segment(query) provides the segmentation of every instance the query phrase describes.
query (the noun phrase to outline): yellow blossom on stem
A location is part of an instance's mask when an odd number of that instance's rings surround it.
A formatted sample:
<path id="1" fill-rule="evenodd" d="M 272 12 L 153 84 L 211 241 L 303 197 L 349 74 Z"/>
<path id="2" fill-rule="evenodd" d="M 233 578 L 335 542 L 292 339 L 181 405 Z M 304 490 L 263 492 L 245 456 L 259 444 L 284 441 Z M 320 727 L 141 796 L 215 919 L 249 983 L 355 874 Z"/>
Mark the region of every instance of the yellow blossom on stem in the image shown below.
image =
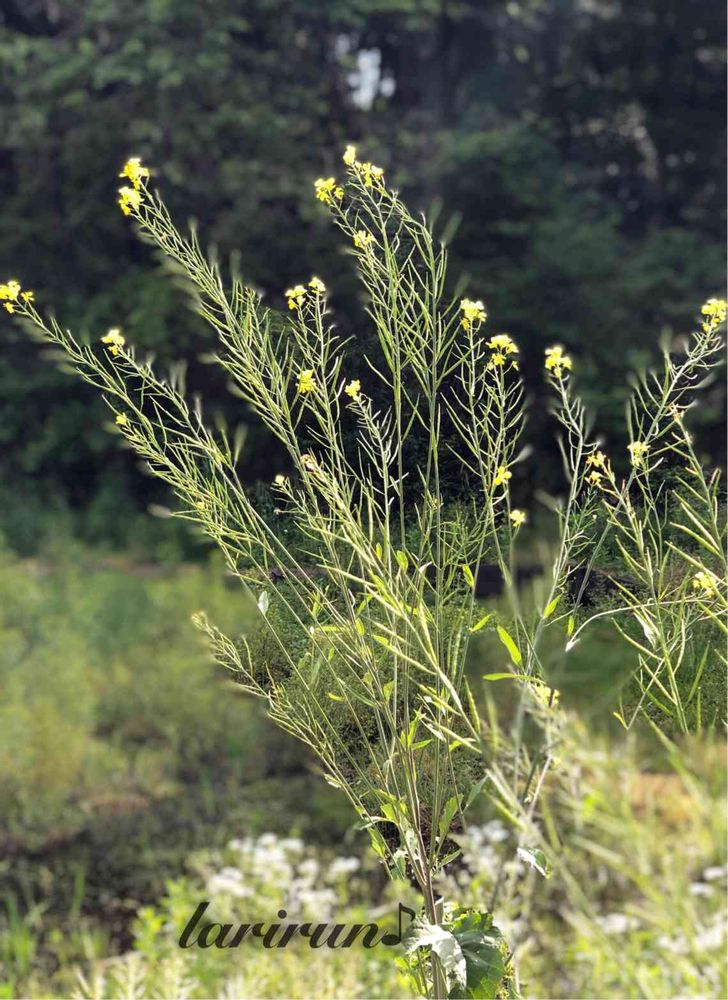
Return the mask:
<path id="1" fill-rule="evenodd" d="M 725 300 L 721 299 L 711 298 L 702 307 L 701 312 L 706 318 L 703 324 L 703 329 L 708 332 L 716 328 L 725 321 L 728 305 Z"/>
<path id="2" fill-rule="evenodd" d="M 148 168 L 143 166 L 139 157 L 132 157 L 126 162 L 122 171 L 119 175 L 120 178 L 126 178 L 130 180 L 134 189 L 139 191 L 142 185 L 142 181 L 150 177 L 150 172 Z"/>
<path id="3" fill-rule="evenodd" d="M 315 276 L 309 281 L 309 288 L 317 295 L 323 295 L 326 291 L 326 287 L 322 280 Z"/>
<path id="4" fill-rule="evenodd" d="M 8 313 L 13 314 L 23 302 L 32 302 L 34 297 L 33 291 L 23 291 L 20 284 L 17 280 L 11 279 L 9 281 L 0 285 L 0 299 L 3 303 L 3 306 Z"/>
<path id="5" fill-rule="evenodd" d="M 382 168 L 369 162 L 355 164 L 360 172 L 363 182 L 366 187 L 383 187 L 383 182 L 384 172 Z"/>
<path id="6" fill-rule="evenodd" d="M 715 576 L 707 571 L 702 570 L 694 574 L 692 581 L 692 585 L 694 589 L 708 591 L 714 591 L 716 588 L 717 580 Z"/>
<path id="7" fill-rule="evenodd" d="M 504 354 L 499 352 L 497 352 L 492 355 L 487 367 L 489 369 L 502 366 L 505 364 L 506 358 Z"/>
<path id="8" fill-rule="evenodd" d="M 596 451 L 596 452 L 588 456 L 586 460 L 587 465 L 597 468 L 606 469 L 607 457 L 602 451 Z"/>
<path id="9" fill-rule="evenodd" d="M 274 484 L 279 487 L 284 486 L 287 482 L 287 477 L 283 474 L 280 473 L 275 475 L 274 480 Z"/>
<path id="10" fill-rule="evenodd" d="M 364 230 L 359 230 L 354 233 L 353 240 L 355 247 L 362 249 L 364 249 L 371 245 L 374 241 L 374 235 Z"/>
<path id="11" fill-rule="evenodd" d="M 569 371 L 572 367 L 572 359 L 564 354 L 562 345 L 556 345 L 545 350 L 545 368 L 549 371 L 557 378 L 561 379 L 564 370 Z"/>
<path id="12" fill-rule="evenodd" d="M 484 322 L 487 314 L 483 302 L 479 300 L 462 299 L 459 307 L 462 314 L 461 323 L 464 329 L 469 330 L 476 324 Z"/>
<path id="13" fill-rule="evenodd" d="M 119 328 L 111 328 L 104 337 L 101 338 L 101 343 L 105 345 L 112 356 L 118 356 L 120 350 L 125 344 L 125 338 L 122 336 Z"/>
<path id="14" fill-rule="evenodd" d="M 486 346 L 490 349 L 507 355 L 515 353 L 519 353 L 519 348 L 508 334 L 500 334 L 492 337 L 487 341 Z"/>
<path id="15" fill-rule="evenodd" d="M 598 486 L 601 482 L 602 478 L 602 474 L 595 470 L 588 474 L 586 478 L 588 483 L 594 486 Z"/>
<path id="16" fill-rule="evenodd" d="M 494 485 L 497 487 L 506 484 L 512 477 L 512 473 L 508 470 L 506 466 L 499 466 L 494 480 Z"/>
<path id="17" fill-rule="evenodd" d="M 643 442 L 638 441 L 628 444 L 628 449 L 630 453 L 631 460 L 633 465 L 638 465 L 644 460 L 649 450 L 649 445 Z"/>
<path id="18" fill-rule="evenodd" d="M 299 376 L 297 390 L 300 395 L 305 395 L 316 390 L 316 384 L 313 370 L 308 369 L 306 370 L 302 370 Z"/>
<path id="19" fill-rule="evenodd" d="M 142 196 L 140 191 L 133 187 L 123 187 L 119 189 L 119 196 L 118 203 L 124 215 L 129 215 L 133 212 L 139 210 L 141 204 Z"/>
<path id="20" fill-rule="evenodd" d="M 352 145 L 347 145 L 342 158 L 344 163 L 348 166 L 352 166 L 356 164 L 356 147 Z"/>
<path id="21" fill-rule="evenodd" d="M 314 186 L 317 199 L 328 205 L 332 205 L 334 200 L 340 201 L 343 196 L 344 192 L 342 187 L 337 184 L 333 176 L 328 178 L 319 178 L 314 182 Z"/>
<path id="22" fill-rule="evenodd" d="M 360 380 L 354 379 L 346 385 L 344 391 L 352 400 L 356 400 L 359 396 L 361 388 Z"/>
<path id="23" fill-rule="evenodd" d="M 117 426 L 121 427 L 128 426 L 129 422 L 128 416 L 124 413 L 120 413 L 116 415 L 115 422 Z"/>
<path id="24" fill-rule="evenodd" d="M 510 514 L 509 517 L 515 528 L 519 528 L 526 522 L 527 518 L 526 513 L 518 509 L 514 509 Z"/>
<path id="25" fill-rule="evenodd" d="M 301 309 L 307 295 L 306 290 L 303 285 L 300 284 L 286 290 L 285 295 L 288 301 L 288 306 L 289 310 Z"/>

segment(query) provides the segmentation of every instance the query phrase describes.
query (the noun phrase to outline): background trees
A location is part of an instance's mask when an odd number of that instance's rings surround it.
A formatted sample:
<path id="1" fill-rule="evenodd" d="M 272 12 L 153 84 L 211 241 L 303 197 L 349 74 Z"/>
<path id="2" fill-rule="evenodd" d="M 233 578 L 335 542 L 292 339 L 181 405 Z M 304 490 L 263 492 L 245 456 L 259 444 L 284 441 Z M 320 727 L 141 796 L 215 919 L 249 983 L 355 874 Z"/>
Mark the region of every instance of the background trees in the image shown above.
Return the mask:
<path id="1" fill-rule="evenodd" d="M 56 302 L 62 321 L 93 338 L 114 324 L 162 358 L 186 357 L 191 380 L 230 421 L 246 418 L 239 404 L 198 360 L 207 348 L 206 333 L 187 303 L 185 291 L 138 242 L 114 207 L 115 173 L 130 152 L 157 166 L 167 200 L 179 218 L 193 211 L 201 232 L 276 304 L 299 273 L 301 250 L 335 290 L 337 321 L 367 348 L 366 324 L 352 269 L 312 196 L 312 178 L 335 171 L 343 142 L 359 139 L 415 204 L 439 213 L 440 229 L 450 237 L 455 272 L 468 272 L 473 290 L 488 303 L 493 329 L 507 329 L 527 347 L 535 370 L 545 344 L 559 338 L 578 356 L 584 344 L 583 379 L 608 434 L 621 410 L 621 386 L 628 361 L 647 362 L 656 330 L 687 330 L 698 302 L 722 288 L 724 101 L 723 5 L 716 1 L 646 0 L 638 5 L 622 0 L 303 0 L 7 0 L 0 15 L 0 164 L 2 272 L 36 286 L 40 298 Z M 157 495 L 104 428 L 105 410 L 4 323 L 0 359 L 0 503 L 4 531 L 20 547 L 35 543 L 44 517 L 67 517 L 88 539 L 123 542 L 138 513 Z M 276 458 L 251 425 L 244 469 L 251 480 L 271 478 Z M 717 422 L 717 403 L 703 415 L 707 427 Z"/>

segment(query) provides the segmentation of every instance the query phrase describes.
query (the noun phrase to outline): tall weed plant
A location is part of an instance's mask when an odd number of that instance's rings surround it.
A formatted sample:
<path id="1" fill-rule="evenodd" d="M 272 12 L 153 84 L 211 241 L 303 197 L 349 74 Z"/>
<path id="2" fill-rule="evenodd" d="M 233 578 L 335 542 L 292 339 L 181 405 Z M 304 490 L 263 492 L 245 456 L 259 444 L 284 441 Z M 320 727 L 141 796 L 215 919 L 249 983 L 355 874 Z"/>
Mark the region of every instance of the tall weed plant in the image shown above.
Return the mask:
<path id="1" fill-rule="evenodd" d="M 516 542 L 528 515 L 511 504 L 509 484 L 522 451 L 525 410 L 519 347 L 507 333 L 485 333 L 486 308 L 480 299 L 452 299 L 446 291 L 447 253 L 424 221 L 414 217 L 387 183 L 382 170 L 346 148 L 344 179 L 317 179 L 314 190 L 355 256 L 380 350 L 377 358 L 362 358 L 332 324 L 325 283 L 315 276 L 286 290 L 287 315 L 268 309 L 257 292 L 204 253 L 197 233 L 180 234 L 139 158 L 125 164 L 119 206 L 194 289 L 199 310 L 218 334 L 217 361 L 234 390 L 286 449 L 289 464 L 275 477 L 276 513 L 267 519 L 238 476 L 239 439 L 205 423 L 199 401 L 187 397 L 182 367 L 162 377 L 116 327 L 90 346 L 37 310 L 33 295 L 13 279 L 0 287 L 0 299 L 36 335 L 62 351 L 64 362 L 102 393 L 124 440 L 176 492 L 179 517 L 195 522 L 215 541 L 254 605 L 277 655 L 260 660 L 249 637 L 225 633 L 202 613 L 194 616 L 219 660 L 250 693 L 266 700 L 273 721 L 313 749 L 328 781 L 349 798 L 390 876 L 410 879 L 422 895 L 422 910 L 404 942 L 413 987 L 424 996 L 515 996 L 519 985 L 511 949 L 492 919 L 506 876 L 496 878 L 489 908 L 463 907 L 439 896 L 438 879 L 461 852 L 457 841 L 469 803 L 485 788 L 526 839 L 539 823 L 538 797 L 559 749 L 564 720 L 544 664 L 544 650 L 558 645 L 567 653 L 596 619 L 609 618 L 634 647 L 639 700 L 619 717 L 627 729 L 642 715 L 684 733 L 703 724 L 699 680 L 719 656 L 725 597 L 724 529 L 717 475 L 704 471 L 685 426 L 685 415 L 722 354 L 718 332 L 727 308 L 721 299 L 705 303 L 700 326 L 680 351 L 666 346 L 662 371 L 638 381 L 629 413 L 629 476 L 620 476 L 592 433 L 583 407 L 572 387 L 573 361 L 560 344 L 547 349 L 544 364 L 561 430 L 567 497 L 555 505 L 558 530 L 535 609 L 524 608 L 516 584 Z M 511 666 L 488 677 L 517 685 L 517 708 L 505 731 L 492 708 L 483 715 L 468 681 L 465 664 L 474 635 L 493 630 Z M 615 541 L 625 576 L 614 575 L 615 606 L 585 615 L 583 601 L 592 569 L 608 536 Z M 482 565 L 496 564 L 510 603 L 509 621 L 478 608 L 475 585 Z M 471 499 L 466 505 L 449 506 L 440 470 L 453 453 L 461 465 Z M 518 850 L 543 872 L 548 859 L 524 838 Z M 288 546 L 278 525 L 288 521 L 305 540 L 302 547 Z M 688 657 L 700 659 L 689 690 L 679 682 Z M 413 462 L 414 435 L 427 443 Z"/>

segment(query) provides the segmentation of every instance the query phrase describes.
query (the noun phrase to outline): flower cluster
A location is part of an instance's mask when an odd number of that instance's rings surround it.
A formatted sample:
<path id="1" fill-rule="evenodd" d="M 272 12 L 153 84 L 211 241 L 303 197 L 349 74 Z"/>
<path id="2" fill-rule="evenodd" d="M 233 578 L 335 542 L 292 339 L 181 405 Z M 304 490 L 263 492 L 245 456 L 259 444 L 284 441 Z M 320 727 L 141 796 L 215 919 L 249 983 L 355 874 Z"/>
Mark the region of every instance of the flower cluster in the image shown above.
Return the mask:
<path id="1" fill-rule="evenodd" d="M 586 479 L 589 484 L 595 486 L 600 485 L 604 476 L 610 473 L 608 457 L 599 449 L 588 456 L 585 463 L 589 470 L 586 475 Z"/>
<path id="2" fill-rule="evenodd" d="M 569 356 L 565 355 L 561 345 L 556 345 L 545 350 L 545 368 L 557 378 L 561 379 L 564 371 L 570 371 L 572 367 L 572 360 Z"/>
<path id="3" fill-rule="evenodd" d="M 695 573 L 692 579 L 692 585 L 695 590 L 714 591 L 717 589 L 717 578 L 711 573 L 705 570 L 698 571 L 700 572 Z"/>
<path id="4" fill-rule="evenodd" d="M 376 188 L 382 189 L 384 185 L 384 172 L 382 168 L 369 162 L 360 162 L 356 157 L 356 147 L 348 144 L 342 157 L 345 164 L 357 173 L 363 182 L 365 187 Z"/>
<path id="5" fill-rule="evenodd" d="M 649 450 L 649 446 L 647 443 L 636 441 L 628 445 L 628 449 L 630 454 L 632 464 L 636 466 L 642 463 L 646 457 Z"/>
<path id="6" fill-rule="evenodd" d="M 374 238 L 373 234 L 364 230 L 359 230 L 354 233 L 353 240 L 355 247 L 361 249 L 365 249 L 374 242 Z"/>
<path id="7" fill-rule="evenodd" d="M 2 300 L 4 309 L 11 314 L 15 312 L 19 304 L 32 302 L 35 294 L 31 291 L 23 291 L 19 282 L 12 279 L 6 283 L 0 284 L 0 302 Z"/>
<path id="8" fill-rule="evenodd" d="M 332 205 L 334 200 L 339 201 L 343 198 L 344 191 L 342 186 L 338 185 L 334 177 L 319 178 L 314 182 L 314 186 L 317 199 L 327 205 Z"/>
<path id="9" fill-rule="evenodd" d="M 121 334 L 119 328 L 111 328 L 104 337 L 101 338 L 101 343 L 105 345 L 112 356 L 118 356 L 122 347 L 125 345 L 125 339 Z"/>
<path id="10" fill-rule="evenodd" d="M 520 528 L 525 523 L 527 519 L 526 513 L 518 509 L 515 509 L 510 512 L 509 518 L 516 529 Z"/>
<path id="11" fill-rule="evenodd" d="M 361 383 L 359 379 L 354 379 L 345 386 L 344 392 L 353 400 L 358 399 L 361 389 Z"/>
<path id="12" fill-rule="evenodd" d="M 460 310 L 463 314 L 461 318 L 461 324 L 465 330 L 470 330 L 472 327 L 485 321 L 487 316 L 485 307 L 482 301 L 478 300 L 463 299 L 460 303 Z"/>
<path id="13" fill-rule="evenodd" d="M 295 285 L 284 292 L 288 302 L 288 308 L 293 311 L 302 308 L 309 292 L 316 297 L 326 294 L 326 287 L 324 283 L 320 278 L 313 276 L 308 283 L 308 289 L 301 284 Z"/>
<path id="14" fill-rule="evenodd" d="M 314 375 L 314 371 L 311 369 L 307 369 L 300 372 L 298 381 L 297 390 L 300 395 L 305 395 L 315 391 L 317 387 Z"/>
<path id="15" fill-rule="evenodd" d="M 710 298 L 702 307 L 701 312 L 706 318 L 702 325 L 705 332 L 711 332 L 719 326 L 726 320 L 726 316 L 728 304 L 722 299 Z"/>
<path id="16" fill-rule="evenodd" d="M 119 196 L 118 203 L 124 215 L 129 215 L 139 210 L 142 201 L 143 185 L 150 175 L 149 169 L 142 164 L 140 158 L 134 157 L 127 160 L 119 177 L 128 179 L 132 186 L 123 186 L 118 191 Z"/>
<path id="17" fill-rule="evenodd" d="M 487 368 L 492 369 L 505 366 L 510 355 L 519 353 L 519 348 L 508 334 L 500 334 L 492 337 L 487 341 L 486 345 L 492 352 Z M 511 359 L 509 367 L 518 370 L 518 362 Z"/>

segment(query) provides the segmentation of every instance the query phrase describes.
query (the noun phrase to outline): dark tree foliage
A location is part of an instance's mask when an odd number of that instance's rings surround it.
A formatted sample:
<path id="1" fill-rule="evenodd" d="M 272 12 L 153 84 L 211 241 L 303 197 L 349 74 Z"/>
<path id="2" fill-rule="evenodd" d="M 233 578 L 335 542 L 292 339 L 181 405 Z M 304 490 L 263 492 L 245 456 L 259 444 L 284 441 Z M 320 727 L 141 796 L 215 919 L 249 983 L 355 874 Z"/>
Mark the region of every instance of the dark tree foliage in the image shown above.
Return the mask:
<path id="1" fill-rule="evenodd" d="M 544 345 L 558 338 L 578 357 L 584 385 L 608 433 L 617 435 L 626 365 L 648 363 L 658 332 L 687 330 L 701 297 L 722 291 L 724 213 L 724 8 L 720 0 L 642 0 L 210 0 L 6 0 L 0 11 L 0 271 L 38 289 L 39 300 L 55 303 L 61 321 L 95 339 L 114 324 L 163 361 L 182 356 L 190 362 L 189 382 L 231 423 L 246 416 L 201 356 L 210 348 L 209 334 L 190 308 L 184 287 L 141 245 L 114 205 L 117 172 L 127 155 L 138 154 L 155 167 L 169 205 L 179 219 L 193 212 L 203 239 L 279 306 L 284 288 L 315 270 L 335 289 L 336 320 L 361 350 L 373 350 L 351 265 L 311 190 L 313 177 L 338 171 L 343 143 L 358 139 L 414 204 L 431 213 L 451 243 L 454 273 L 469 274 L 470 290 L 487 301 L 493 330 L 509 330 L 523 346 L 536 414 L 542 407 L 539 366 Z M 19 545 L 38 537 L 45 517 L 70 510 L 85 537 L 124 542 L 132 516 L 158 495 L 104 427 L 105 409 L 4 321 L 0 357 L 0 494 L 5 532 Z M 270 478 L 278 458 L 258 429 L 251 425 L 244 471 L 251 481 Z M 533 426 L 546 448 L 552 432 L 540 418 Z M 717 400 L 704 419 L 716 423 Z"/>

